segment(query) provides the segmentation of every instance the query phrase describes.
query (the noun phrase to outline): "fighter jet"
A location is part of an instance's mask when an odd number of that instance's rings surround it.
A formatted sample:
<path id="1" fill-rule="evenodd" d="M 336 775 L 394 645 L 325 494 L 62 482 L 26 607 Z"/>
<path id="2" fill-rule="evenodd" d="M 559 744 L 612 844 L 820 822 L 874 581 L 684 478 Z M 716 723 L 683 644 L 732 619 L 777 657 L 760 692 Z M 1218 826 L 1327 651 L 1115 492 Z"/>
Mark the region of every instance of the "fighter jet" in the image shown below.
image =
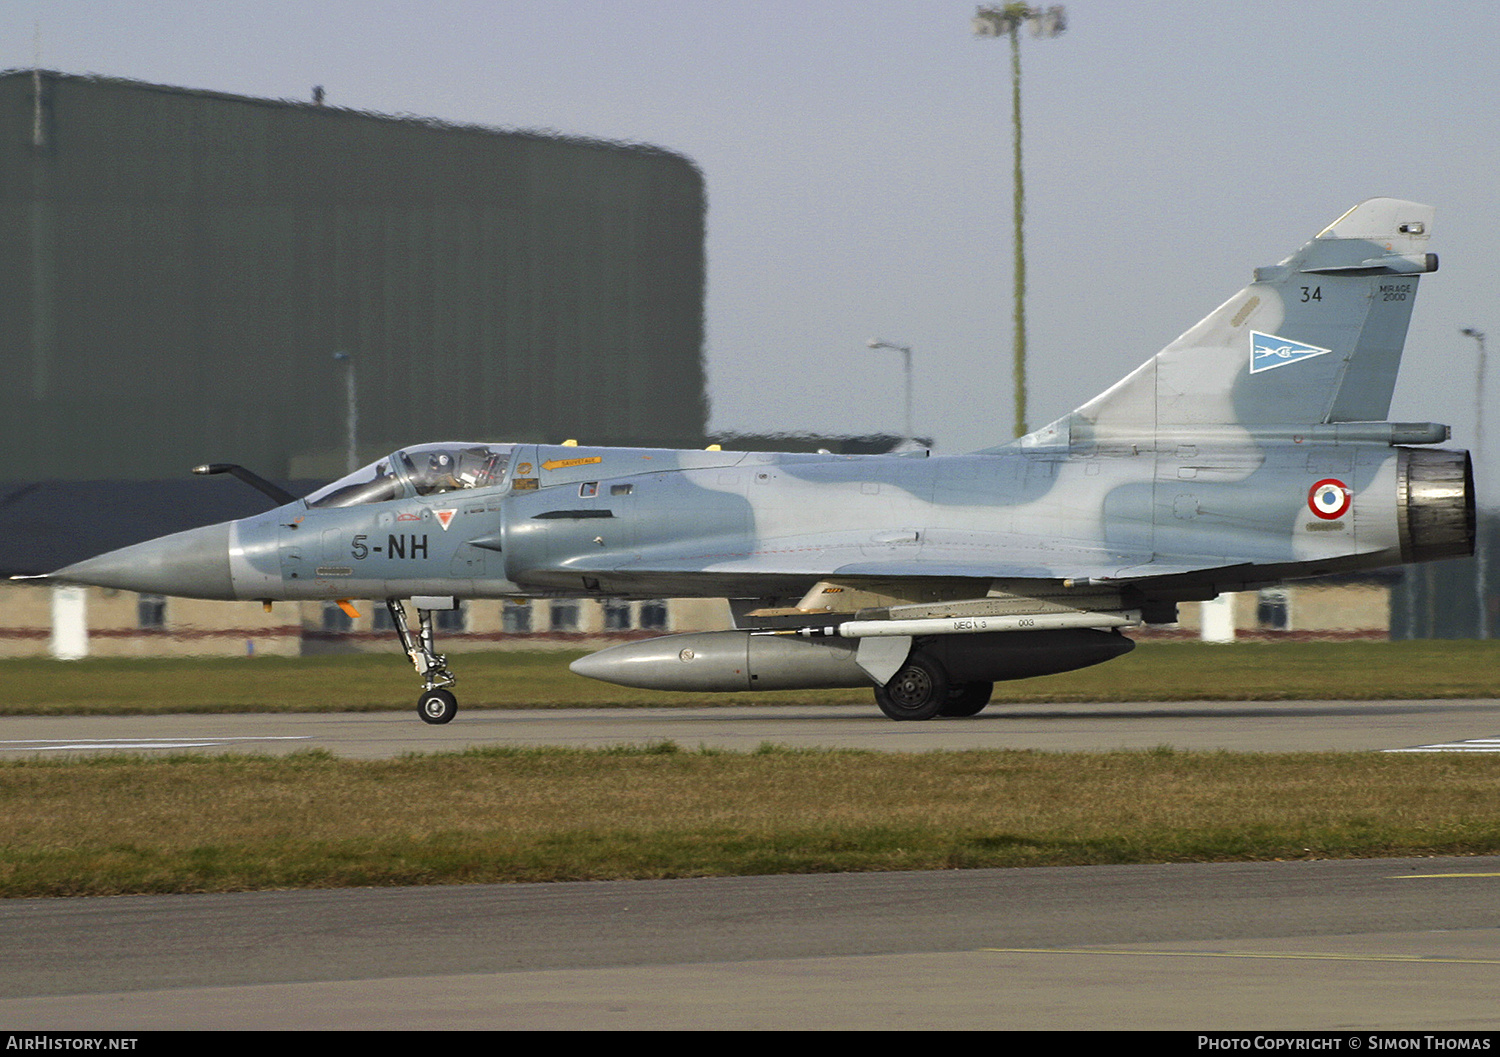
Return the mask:
<path id="1" fill-rule="evenodd" d="M 424 686 L 417 712 L 429 724 L 455 717 L 454 675 L 435 647 L 432 614 L 464 599 L 526 597 L 655 598 L 697 596 L 729 599 L 734 628 L 620 644 L 573 662 L 578 674 L 636 687 L 700 692 L 871 686 L 880 709 L 895 721 L 978 714 L 996 682 L 1070 670 L 1106 661 L 1133 648 L 1123 629 L 1175 620 L 1178 603 L 1300 578 L 1472 554 L 1476 505 L 1468 452 L 1429 447 L 1449 439 L 1446 425 L 1385 421 L 1420 277 L 1439 266 L 1428 248 L 1432 208 L 1382 197 L 1355 206 L 1281 263 L 1257 269 L 1251 283 L 1118 383 L 1064 417 L 1015 441 L 961 456 L 929 457 L 923 452 L 876 456 L 589 447 L 569 444 L 442 442 L 403 448 L 301 499 L 259 482 L 278 502 L 275 510 L 130 546 L 53 572 L 50 580 L 205 599 L 381 599 Z"/>

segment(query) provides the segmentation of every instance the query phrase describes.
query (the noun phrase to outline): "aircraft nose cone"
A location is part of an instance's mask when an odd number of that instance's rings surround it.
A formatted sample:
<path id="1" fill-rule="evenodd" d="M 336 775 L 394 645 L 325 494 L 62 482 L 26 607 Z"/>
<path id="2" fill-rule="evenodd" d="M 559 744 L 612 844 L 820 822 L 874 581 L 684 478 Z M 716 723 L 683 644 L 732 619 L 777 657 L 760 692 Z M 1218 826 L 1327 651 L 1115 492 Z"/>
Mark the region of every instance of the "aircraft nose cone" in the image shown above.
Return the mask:
<path id="1" fill-rule="evenodd" d="M 152 594 L 231 600 L 235 598 L 229 560 L 230 523 L 225 522 L 173 534 L 112 551 L 68 566 L 51 574 L 50 580 L 107 587 Z"/>

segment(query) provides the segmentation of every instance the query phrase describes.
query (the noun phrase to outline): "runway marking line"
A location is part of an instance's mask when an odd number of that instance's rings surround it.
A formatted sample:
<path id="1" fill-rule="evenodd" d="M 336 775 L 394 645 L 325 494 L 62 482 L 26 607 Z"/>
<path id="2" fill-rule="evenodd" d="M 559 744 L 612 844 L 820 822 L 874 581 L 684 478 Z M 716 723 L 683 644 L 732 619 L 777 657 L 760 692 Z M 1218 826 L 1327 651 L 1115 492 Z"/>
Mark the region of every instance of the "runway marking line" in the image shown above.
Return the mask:
<path id="1" fill-rule="evenodd" d="M 1453 873 L 1419 874 L 1391 875 L 1388 879 L 1444 879 L 1478 877 L 1487 878 L 1500 877 L 1500 872 L 1457 872 Z"/>
<path id="2" fill-rule="evenodd" d="M 0 740 L 0 751 L 70 751 L 116 749 L 165 749 L 211 747 L 237 742 L 283 741 L 292 740 L 311 740 L 309 736 L 203 736 L 195 738 L 117 738 L 95 739 L 26 739 Z"/>
<path id="3" fill-rule="evenodd" d="M 1161 951 L 1139 950 L 1073 949 L 979 948 L 980 953 L 1054 954 L 1202 958 L 1227 958 L 1273 960 L 1327 960 L 1331 961 L 1471 964 L 1500 965 L 1500 959 L 1479 959 L 1410 955 L 1388 955 L 1384 956 L 1350 955 L 1326 952 L 1290 953 L 1274 953 L 1243 951 Z"/>
<path id="4" fill-rule="evenodd" d="M 1437 743 L 1413 747 L 1381 750 L 1390 753 L 1439 752 L 1500 752 L 1500 737 L 1488 737 L 1445 743 Z"/>

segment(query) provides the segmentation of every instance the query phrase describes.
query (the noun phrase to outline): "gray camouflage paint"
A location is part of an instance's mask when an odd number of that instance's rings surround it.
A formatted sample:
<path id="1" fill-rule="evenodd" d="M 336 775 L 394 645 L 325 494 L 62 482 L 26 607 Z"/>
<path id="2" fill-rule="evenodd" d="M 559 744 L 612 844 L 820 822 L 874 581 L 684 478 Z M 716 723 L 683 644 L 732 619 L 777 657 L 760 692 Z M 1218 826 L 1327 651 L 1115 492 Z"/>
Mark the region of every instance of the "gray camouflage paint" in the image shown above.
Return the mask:
<path id="1" fill-rule="evenodd" d="M 888 600 L 948 599 L 1051 596 L 1104 586 L 1136 602 L 1210 597 L 1219 591 L 1288 577 L 1393 564 L 1403 559 L 1399 440 L 1429 442 L 1446 437 L 1444 426 L 1384 423 L 1420 274 L 1437 266 L 1426 250 L 1431 207 L 1377 198 L 1354 208 L 1107 391 L 1057 421 L 1011 444 L 964 456 L 848 456 L 516 445 L 505 485 L 333 509 L 294 503 L 260 515 L 127 548 L 59 570 L 51 579 L 206 598 L 406 598 L 425 594 L 463 598 L 548 595 L 717 596 L 795 601 L 821 582 L 876 585 Z M 1325 518 L 1310 507 L 1309 488 L 1334 478 L 1352 490 L 1350 510 Z M 1252 371 L 1252 333 L 1282 341 Z"/>

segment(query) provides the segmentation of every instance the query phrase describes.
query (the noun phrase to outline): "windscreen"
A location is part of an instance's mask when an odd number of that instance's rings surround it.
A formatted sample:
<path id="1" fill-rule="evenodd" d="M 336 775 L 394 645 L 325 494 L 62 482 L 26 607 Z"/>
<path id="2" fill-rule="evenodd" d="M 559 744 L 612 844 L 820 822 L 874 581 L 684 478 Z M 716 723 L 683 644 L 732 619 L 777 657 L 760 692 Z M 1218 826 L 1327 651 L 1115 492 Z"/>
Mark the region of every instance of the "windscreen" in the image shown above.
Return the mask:
<path id="1" fill-rule="evenodd" d="M 457 490 L 492 487 L 503 482 L 508 467 L 510 447 L 494 445 L 466 445 L 439 443 L 409 448 L 397 453 L 395 457 L 418 495 L 428 495 Z"/>
<path id="2" fill-rule="evenodd" d="M 494 445 L 453 442 L 441 442 L 406 448 L 351 473 L 307 496 L 306 501 L 310 507 L 331 508 L 382 502 L 409 496 L 425 496 L 460 490 L 497 487 L 505 484 L 512 445 Z"/>

